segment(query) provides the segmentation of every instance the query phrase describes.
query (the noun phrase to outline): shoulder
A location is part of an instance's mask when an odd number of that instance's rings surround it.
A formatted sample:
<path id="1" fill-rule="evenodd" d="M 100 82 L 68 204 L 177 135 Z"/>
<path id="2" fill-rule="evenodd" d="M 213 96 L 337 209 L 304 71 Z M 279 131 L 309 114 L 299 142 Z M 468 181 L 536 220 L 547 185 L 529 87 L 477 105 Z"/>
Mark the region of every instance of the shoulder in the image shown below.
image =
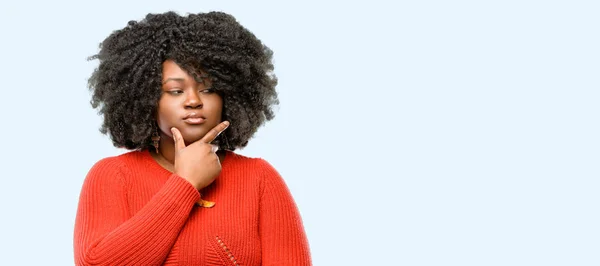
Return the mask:
<path id="1" fill-rule="evenodd" d="M 235 168 L 242 170 L 242 169 L 248 172 L 252 172 L 257 173 L 261 175 L 268 174 L 278 174 L 274 167 L 266 160 L 260 157 L 252 157 L 239 154 L 232 151 L 228 151 L 226 156 L 225 163 L 228 167 Z"/>
<path id="2" fill-rule="evenodd" d="M 133 161 L 133 162 L 142 160 L 143 155 L 141 151 L 131 151 L 118 155 L 106 157 L 99 160 L 94 164 L 91 170 L 98 170 L 108 168 L 114 170 L 122 170 L 125 166 Z"/>
<path id="3" fill-rule="evenodd" d="M 256 183 L 262 195 L 266 191 L 272 191 L 270 192 L 280 191 L 288 193 L 288 189 L 285 181 L 273 165 L 265 159 L 260 157 L 250 157 L 231 152 L 227 152 L 230 160 L 231 161 L 227 161 L 228 167 L 237 169 L 239 171 L 243 171 L 246 178 L 252 178 Z"/>
<path id="4" fill-rule="evenodd" d="M 140 151 L 131 151 L 118 155 L 106 157 L 99 160 L 92 166 L 88 173 L 87 179 L 108 181 L 111 180 L 122 179 L 123 176 L 127 174 L 129 168 L 134 164 L 139 164 L 143 163 L 143 153 Z M 122 182 L 125 180 L 119 180 Z"/>

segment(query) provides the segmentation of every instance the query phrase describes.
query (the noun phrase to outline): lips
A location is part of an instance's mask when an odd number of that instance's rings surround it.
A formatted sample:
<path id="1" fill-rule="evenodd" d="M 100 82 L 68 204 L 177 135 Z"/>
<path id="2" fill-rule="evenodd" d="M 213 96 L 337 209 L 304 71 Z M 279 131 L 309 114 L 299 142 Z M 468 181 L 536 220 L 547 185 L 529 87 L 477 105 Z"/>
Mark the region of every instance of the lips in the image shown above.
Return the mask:
<path id="1" fill-rule="evenodd" d="M 183 119 L 185 123 L 194 125 L 201 124 L 205 121 L 205 117 L 197 113 L 188 113 Z"/>

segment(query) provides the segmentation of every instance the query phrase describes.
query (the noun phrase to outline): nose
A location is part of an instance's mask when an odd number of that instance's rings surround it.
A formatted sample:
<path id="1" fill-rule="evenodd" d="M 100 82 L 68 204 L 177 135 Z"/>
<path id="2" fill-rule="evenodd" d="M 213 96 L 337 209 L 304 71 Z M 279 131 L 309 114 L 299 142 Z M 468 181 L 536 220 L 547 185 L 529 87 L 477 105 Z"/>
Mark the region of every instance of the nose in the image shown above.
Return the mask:
<path id="1" fill-rule="evenodd" d="M 193 91 L 189 93 L 188 94 L 186 98 L 185 104 L 185 108 L 187 109 L 192 109 L 201 108 L 202 106 L 202 102 L 199 96 L 197 91 Z"/>

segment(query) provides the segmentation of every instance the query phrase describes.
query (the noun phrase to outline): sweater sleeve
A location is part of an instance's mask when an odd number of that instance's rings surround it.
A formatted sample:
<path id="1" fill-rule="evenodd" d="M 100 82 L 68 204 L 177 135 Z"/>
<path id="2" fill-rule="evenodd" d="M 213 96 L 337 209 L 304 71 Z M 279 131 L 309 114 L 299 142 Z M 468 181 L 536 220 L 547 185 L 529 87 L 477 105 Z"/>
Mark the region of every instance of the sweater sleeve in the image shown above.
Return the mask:
<path id="1" fill-rule="evenodd" d="M 189 214 L 195 203 L 200 197 L 199 192 L 187 181 L 176 175 L 172 175 L 163 186 L 142 209 L 133 215 L 129 214 L 127 198 L 127 182 L 122 173 L 123 168 L 115 158 L 108 158 L 100 161 L 94 165 L 87 175 L 81 190 L 75 225 L 74 240 L 75 265 L 159 265 L 165 260 L 175 242 L 180 231 L 188 218 Z"/>
<path id="2" fill-rule="evenodd" d="M 262 192 L 260 203 L 259 230 L 261 239 L 262 253 L 262 265 L 266 266 L 275 265 L 311 265 L 311 257 L 308 242 L 297 206 L 286 184 L 280 175 L 269 163 L 262 159 L 259 159 L 260 167 L 263 171 Z"/>

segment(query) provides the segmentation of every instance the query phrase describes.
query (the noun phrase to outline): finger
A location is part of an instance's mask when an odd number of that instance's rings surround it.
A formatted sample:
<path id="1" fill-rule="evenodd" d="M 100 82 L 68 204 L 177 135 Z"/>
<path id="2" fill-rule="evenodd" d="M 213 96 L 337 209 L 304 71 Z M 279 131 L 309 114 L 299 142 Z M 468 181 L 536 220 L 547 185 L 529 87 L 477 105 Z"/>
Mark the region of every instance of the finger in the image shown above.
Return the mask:
<path id="1" fill-rule="evenodd" d="M 230 124 L 228 121 L 223 121 L 208 132 L 201 140 L 201 141 L 205 143 L 209 143 L 216 139 L 216 137 L 224 131 Z"/>
<path id="2" fill-rule="evenodd" d="M 185 148 L 185 144 L 181 134 L 179 130 L 176 128 L 174 127 L 170 129 L 173 135 L 174 141 L 175 150 L 178 151 L 184 148 Z"/>
<path id="3" fill-rule="evenodd" d="M 212 148 L 213 149 L 211 149 L 213 153 L 215 153 L 219 150 L 219 146 L 215 144 L 211 144 Z"/>

